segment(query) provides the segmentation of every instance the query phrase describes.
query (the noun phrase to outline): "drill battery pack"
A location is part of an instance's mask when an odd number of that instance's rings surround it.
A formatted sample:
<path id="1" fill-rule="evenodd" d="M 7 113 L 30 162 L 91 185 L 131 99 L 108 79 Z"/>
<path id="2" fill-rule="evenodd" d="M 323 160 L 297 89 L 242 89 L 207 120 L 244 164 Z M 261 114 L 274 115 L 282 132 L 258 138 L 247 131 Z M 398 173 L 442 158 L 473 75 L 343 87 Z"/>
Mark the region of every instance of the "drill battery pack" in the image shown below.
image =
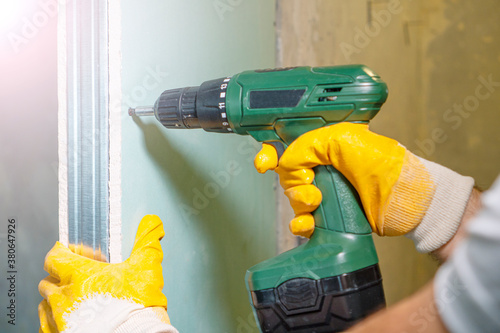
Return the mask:
<path id="1" fill-rule="evenodd" d="M 306 278 L 297 278 L 289 280 L 275 288 L 251 292 L 252 302 L 262 332 L 286 333 L 284 332 L 305 333 L 341 332 L 354 325 L 357 321 L 378 310 L 385 307 L 385 299 L 382 284 L 382 278 L 377 264 L 347 274 L 315 280 Z"/>

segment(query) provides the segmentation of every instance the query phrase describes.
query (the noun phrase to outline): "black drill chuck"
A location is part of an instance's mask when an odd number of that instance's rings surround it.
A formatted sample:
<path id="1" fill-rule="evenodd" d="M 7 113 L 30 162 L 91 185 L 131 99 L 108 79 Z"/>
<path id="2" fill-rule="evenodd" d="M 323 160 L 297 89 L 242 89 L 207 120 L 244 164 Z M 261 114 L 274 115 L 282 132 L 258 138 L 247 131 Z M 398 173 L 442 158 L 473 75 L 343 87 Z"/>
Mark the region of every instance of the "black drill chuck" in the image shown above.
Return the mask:
<path id="1" fill-rule="evenodd" d="M 187 129 L 202 128 L 207 131 L 213 132 L 228 133 L 232 132 L 227 116 L 226 107 L 226 94 L 229 78 L 221 78 L 216 80 L 206 81 L 198 87 L 188 87 L 176 89 L 165 90 L 158 99 L 153 107 L 141 107 L 133 109 L 129 109 L 129 114 L 138 116 L 147 115 L 154 115 L 162 125 L 168 128 L 181 129 Z"/>
<path id="2" fill-rule="evenodd" d="M 184 129 L 197 128 L 201 127 L 197 114 L 196 103 L 199 87 L 186 87 L 184 88 L 167 90 L 163 92 L 156 102 L 154 107 L 156 118 L 160 121 L 162 125 L 168 128 L 180 128 Z"/>

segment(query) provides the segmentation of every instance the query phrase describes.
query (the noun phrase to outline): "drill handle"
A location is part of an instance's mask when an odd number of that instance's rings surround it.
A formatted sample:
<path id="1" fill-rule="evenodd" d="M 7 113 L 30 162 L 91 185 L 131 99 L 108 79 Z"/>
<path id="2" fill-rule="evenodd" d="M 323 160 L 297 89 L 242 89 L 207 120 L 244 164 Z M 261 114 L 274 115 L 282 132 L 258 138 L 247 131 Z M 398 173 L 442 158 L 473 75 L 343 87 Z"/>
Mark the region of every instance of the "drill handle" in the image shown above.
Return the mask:
<path id="1" fill-rule="evenodd" d="M 359 196 L 357 192 L 344 176 L 331 165 L 325 166 L 318 166 L 313 169 L 315 173 L 315 179 L 313 184 L 317 186 L 322 193 L 323 198 L 319 207 L 313 212 L 316 228 L 321 228 L 342 233 L 353 234 L 370 234 L 372 230 L 365 216 Z"/>
<path id="2" fill-rule="evenodd" d="M 322 193 L 323 199 L 320 205 L 313 213 L 316 228 L 322 228 L 328 230 L 344 233 L 355 234 L 371 234 L 371 229 L 365 215 L 357 192 L 344 176 L 331 165 L 325 166 L 318 166 L 312 169 L 315 173 L 315 179 L 313 183 L 319 188 Z M 284 142 L 280 141 L 270 141 L 266 143 L 273 145 L 277 152 L 280 159 L 286 147 Z"/>

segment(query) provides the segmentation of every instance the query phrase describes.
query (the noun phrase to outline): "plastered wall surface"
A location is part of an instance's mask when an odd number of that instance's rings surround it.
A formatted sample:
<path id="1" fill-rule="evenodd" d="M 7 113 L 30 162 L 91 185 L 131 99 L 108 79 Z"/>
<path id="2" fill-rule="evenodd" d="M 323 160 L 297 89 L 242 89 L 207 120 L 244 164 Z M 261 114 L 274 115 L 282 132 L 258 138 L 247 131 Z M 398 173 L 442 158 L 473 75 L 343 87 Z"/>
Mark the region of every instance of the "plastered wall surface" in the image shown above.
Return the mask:
<path id="1" fill-rule="evenodd" d="M 475 178 L 476 184 L 485 189 L 489 187 L 500 171 L 500 137 L 498 133 L 500 92 L 500 47 L 498 43 L 500 4 L 492 0 L 479 3 L 459 0 L 453 1 L 337 1 L 319 0 L 309 1 L 278 1 L 278 62 L 284 66 L 303 65 L 331 65 L 351 63 L 364 63 L 380 74 L 389 85 L 389 98 L 371 125 L 372 130 L 398 140 L 408 148 L 423 157 Z M 437 266 L 428 256 L 416 254 L 412 242 L 404 238 L 375 238 L 382 269 L 387 300 L 390 304 L 406 296 L 431 279 Z"/>
<path id="2" fill-rule="evenodd" d="M 56 21 L 54 8 L 44 9 L 38 1 L 27 0 L 13 3 L 5 2 L 0 5 L 0 101 L 0 215 L 0 333 L 34 332 L 38 330 L 39 324 L 37 307 L 42 299 L 37 289 L 39 281 L 48 275 L 43 269 L 44 256 L 57 240 L 57 199 L 57 74 Z M 35 25 L 34 16 L 44 19 Z"/>
<path id="3" fill-rule="evenodd" d="M 133 121 L 127 114 L 128 106 L 152 105 L 163 90 L 178 87 L 200 85 L 203 81 L 237 73 L 247 69 L 273 67 L 275 56 L 274 20 L 275 16 L 275 3 L 270 1 L 169 1 L 146 0 L 139 2 L 122 2 L 122 80 L 123 106 L 122 129 L 122 182 L 123 258 L 128 257 L 139 221 L 144 214 L 157 214 L 164 222 L 166 235 L 163 241 L 165 293 L 169 303 L 168 312 L 174 325 L 182 332 L 248 332 L 257 331 L 251 312 L 244 277 L 247 268 L 276 254 L 274 174 L 259 175 L 253 168 L 253 158 L 259 147 L 250 138 L 234 135 L 212 134 L 199 130 L 167 130 L 152 118 Z"/>

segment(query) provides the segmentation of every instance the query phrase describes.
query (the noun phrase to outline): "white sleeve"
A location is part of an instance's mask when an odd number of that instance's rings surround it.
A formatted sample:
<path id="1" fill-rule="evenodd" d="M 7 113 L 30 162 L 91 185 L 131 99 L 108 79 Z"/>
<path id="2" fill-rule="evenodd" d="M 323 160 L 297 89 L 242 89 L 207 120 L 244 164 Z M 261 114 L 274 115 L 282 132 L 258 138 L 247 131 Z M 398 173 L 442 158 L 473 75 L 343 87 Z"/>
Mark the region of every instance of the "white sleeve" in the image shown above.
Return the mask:
<path id="1" fill-rule="evenodd" d="M 500 176 L 491 189 L 482 195 L 483 208 L 476 218 L 470 222 L 468 229 L 468 235 L 457 248 L 449 259 L 438 271 L 435 278 L 434 288 L 435 300 L 442 320 L 451 332 L 500 332 Z"/>

